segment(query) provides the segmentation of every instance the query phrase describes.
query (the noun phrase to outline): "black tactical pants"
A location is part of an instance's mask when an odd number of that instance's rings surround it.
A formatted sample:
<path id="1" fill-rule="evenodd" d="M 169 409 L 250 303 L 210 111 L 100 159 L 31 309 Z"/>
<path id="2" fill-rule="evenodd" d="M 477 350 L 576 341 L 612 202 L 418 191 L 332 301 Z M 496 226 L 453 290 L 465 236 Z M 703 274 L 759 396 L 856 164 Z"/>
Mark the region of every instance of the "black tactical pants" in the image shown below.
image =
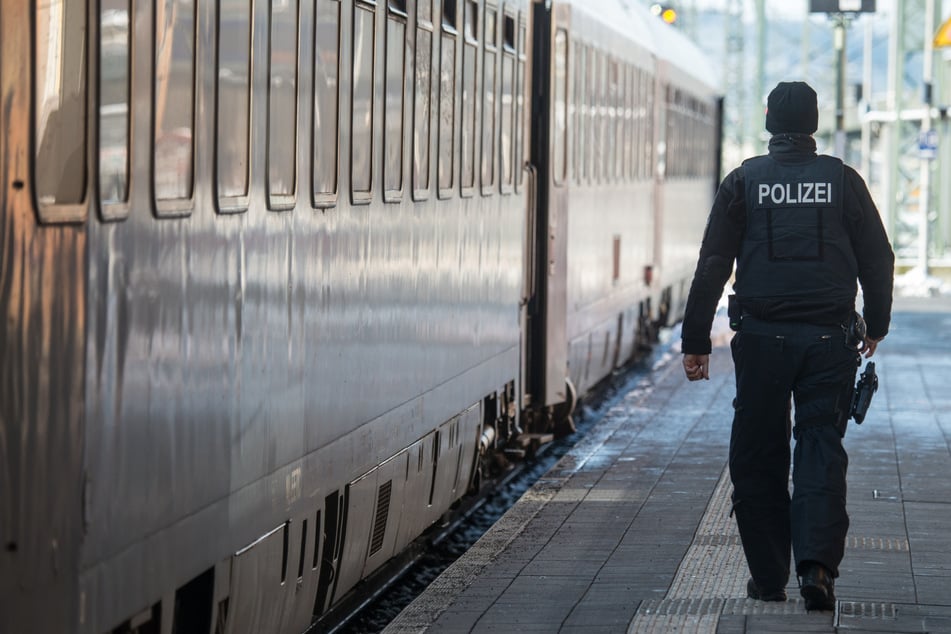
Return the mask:
<path id="1" fill-rule="evenodd" d="M 848 457 L 842 445 L 858 362 L 857 351 L 846 347 L 842 328 L 786 322 L 768 322 L 744 316 L 740 332 L 735 335 L 731 345 L 735 365 L 737 392 L 729 458 L 735 516 L 751 575 L 762 589 L 769 591 L 785 587 L 789 577 L 790 547 L 794 551 L 797 574 L 805 561 L 821 562 L 837 577 L 849 521 L 846 511 L 846 476 Z M 791 431 L 795 438 L 792 500 L 788 488 Z M 795 407 L 795 428 L 791 430 L 791 396 Z"/>

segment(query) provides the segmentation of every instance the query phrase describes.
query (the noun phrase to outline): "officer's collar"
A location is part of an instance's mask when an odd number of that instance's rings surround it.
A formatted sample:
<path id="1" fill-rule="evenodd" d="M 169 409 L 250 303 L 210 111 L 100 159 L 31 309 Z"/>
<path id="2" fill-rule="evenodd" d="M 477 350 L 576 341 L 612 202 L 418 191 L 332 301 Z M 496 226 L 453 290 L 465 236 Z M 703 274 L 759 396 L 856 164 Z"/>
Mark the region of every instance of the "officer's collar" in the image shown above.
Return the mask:
<path id="1" fill-rule="evenodd" d="M 815 140 L 811 135 L 799 133 L 780 133 L 772 136 L 769 141 L 768 149 L 770 154 L 815 154 L 817 149 Z"/>

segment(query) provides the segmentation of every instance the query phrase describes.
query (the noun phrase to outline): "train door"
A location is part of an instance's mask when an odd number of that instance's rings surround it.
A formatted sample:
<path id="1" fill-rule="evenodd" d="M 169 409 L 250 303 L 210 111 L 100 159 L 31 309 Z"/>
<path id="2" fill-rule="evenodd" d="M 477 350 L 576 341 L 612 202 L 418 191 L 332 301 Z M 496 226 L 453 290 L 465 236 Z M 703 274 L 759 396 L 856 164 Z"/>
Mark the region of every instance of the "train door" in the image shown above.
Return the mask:
<path id="1" fill-rule="evenodd" d="M 87 128 L 88 27 L 87 2 L 10 2 L 0 1 L 0 179 L 0 312 L 5 320 L 0 330 L 0 537 L 0 630 L 7 632 L 60 632 L 73 630 L 81 610 L 78 581 L 84 526 L 85 451 L 84 372 L 86 361 L 86 225 L 90 196 Z"/>
<path id="2" fill-rule="evenodd" d="M 529 151 L 531 170 L 533 175 L 527 217 L 526 279 L 525 352 L 523 366 L 523 403 L 535 410 L 550 409 L 572 400 L 568 381 L 566 320 L 567 239 L 567 194 L 555 186 L 557 167 L 563 163 L 553 157 L 553 143 L 557 145 L 557 130 L 551 129 L 567 93 L 560 88 L 567 78 L 568 24 L 570 14 L 567 6 L 533 2 L 531 24 L 533 31 L 531 86 L 531 137 Z"/>

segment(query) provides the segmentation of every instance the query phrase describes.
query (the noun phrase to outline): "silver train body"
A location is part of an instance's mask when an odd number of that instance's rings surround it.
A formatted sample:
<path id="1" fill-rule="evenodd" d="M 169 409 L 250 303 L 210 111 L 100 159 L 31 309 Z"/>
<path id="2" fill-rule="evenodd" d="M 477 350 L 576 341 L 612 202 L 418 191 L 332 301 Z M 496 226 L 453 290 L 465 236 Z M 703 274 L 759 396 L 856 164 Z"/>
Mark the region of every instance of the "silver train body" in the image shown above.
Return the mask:
<path id="1" fill-rule="evenodd" d="M 430 527 L 485 476 L 493 455 L 542 443 L 561 427 L 574 398 L 639 354 L 658 324 L 678 316 L 718 171 L 719 102 L 715 87 L 700 67 L 665 55 L 690 46 L 614 0 L 535 3 L 526 0 L 0 0 L 0 313 L 0 632 L 301 632 Z"/>

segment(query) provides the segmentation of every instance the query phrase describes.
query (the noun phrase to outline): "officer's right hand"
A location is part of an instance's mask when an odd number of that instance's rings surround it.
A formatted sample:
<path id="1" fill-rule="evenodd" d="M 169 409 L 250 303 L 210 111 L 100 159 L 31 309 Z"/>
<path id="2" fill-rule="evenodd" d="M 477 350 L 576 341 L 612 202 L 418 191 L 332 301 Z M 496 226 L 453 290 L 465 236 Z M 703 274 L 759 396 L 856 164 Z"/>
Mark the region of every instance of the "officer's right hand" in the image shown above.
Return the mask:
<path id="1" fill-rule="evenodd" d="M 709 355 L 684 354 L 683 361 L 683 366 L 688 380 L 695 381 L 702 379 L 709 379 Z"/>
<path id="2" fill-rule="evenodd" d="M 872 357 L 876 349 L 877 345 L 885 337 L 881 337 L 877 339 L 866 337 L 865 340 L 865 344 L 864 348 L 860 353 L 867 359 Z"/>

